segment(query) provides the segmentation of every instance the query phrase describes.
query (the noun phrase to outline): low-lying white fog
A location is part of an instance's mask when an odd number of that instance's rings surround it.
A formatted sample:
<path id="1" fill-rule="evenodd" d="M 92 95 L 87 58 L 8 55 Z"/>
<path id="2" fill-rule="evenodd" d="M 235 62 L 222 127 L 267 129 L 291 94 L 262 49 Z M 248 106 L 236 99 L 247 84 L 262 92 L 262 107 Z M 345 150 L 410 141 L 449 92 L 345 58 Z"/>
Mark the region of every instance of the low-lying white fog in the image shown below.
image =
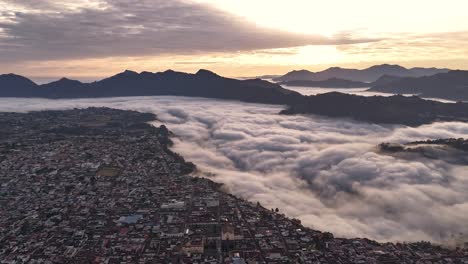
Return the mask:
<path id="1" fill-rule="evenodd" d="M 337 92 L 357 95 L 366 96 L 391 96 L 395 94 L 389 93 L 385 93 L 370 91 L 366 91 L 370 88 L 329 88 L 313 87 L 293 86 L 283 85 L 284 88 L 295 91 L 304 95 L 314 95 L 331 92 Z M 425 98 L 428 99 L 443 102 L 448 102 L 452 103 L 457 101 L 437 98 Z M 405 94 L 405 96 L 412 96 L 415 94 Z"/>
<path id="2" fill-rule="evenodd" d="M 376 92 L 366 91 L 370 88 L 328 88 L 314 87 L 292 86 L 286 85 L 282 85 L 284 88 L 298 92 L 304 95 L 315 95 L 334 91 L 344 93 L 359 95 L 366 96 L 380 95 L 383 96 L 389 96 L 393 94 L 391 94 Z"/>
<path id="3" fill-rule="evenodd" d="M 339 236 L 352 237 L 366 237 L 383 241 L 411 241 L 420 240 L 443 241 L 461 233 L 468 234 L 468 166 L 450 164 L 443 161 L 420 158 L 406 160 L 379 154 L 375 146 L 382 142 L 404 142 L 437 138 L 468 137 L 468 124 L 456 122 L 436 123 L 415 128 L 400 126 L 384 126 L 354 121 L 313 116 L 283 116 L 277 114 L 283 107 L 196 98 L 174 97 L 134 97 L 126 98 L 63 100 L 29 99 L 0 99 L 0 111 L 13 111 L 22 112 L 36 110 L 82 108 L 90 106 L 101 106 L 142 111 L 155 113 L 161 122 L 177 135 L 174 150 L 196 164 L 203 174 L 213 173 L 212 180 L 224 183 L 231 192 L 252 201 L 260 201 L 266 208 L 278 208 L 288 216 L 301 219 L 303 224 L 322 231 L 330 231 Z"/>

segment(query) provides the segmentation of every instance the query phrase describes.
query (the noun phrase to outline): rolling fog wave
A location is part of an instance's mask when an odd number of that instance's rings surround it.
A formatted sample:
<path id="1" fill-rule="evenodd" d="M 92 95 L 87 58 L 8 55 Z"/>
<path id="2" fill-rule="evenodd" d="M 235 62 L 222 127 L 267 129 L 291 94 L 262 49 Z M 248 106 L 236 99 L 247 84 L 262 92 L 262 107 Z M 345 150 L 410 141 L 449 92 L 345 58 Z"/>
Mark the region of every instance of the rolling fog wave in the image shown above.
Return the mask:
<path id="1" fill-rule="evenodd" d="M 357 95 L 369 97 L 370 96 L 381 96 L 388 97 L 396 94 L 391 93 L 387 93 L 372 91 L 367 90 L 371 87 L 365 88 L 330 88 L 312 87 L 296 86 L 282 85 L 284 88 L 295 91 L 303 95 L 309 96 L 310 95 L 315 95 L 332 92 L 337 92 Z M 454 103 L 457 101 L 452 100 L 437 98 L 426 97 L 422 97 L 422 98 L 430 100 L 448 103 Z M 413 96 L 417 94 L 401 94 L 404 96 Z"/>
<path id="2" fill-rule="evenodd" d="M 288 216 L 301 219 L 303 224 L 315 229 L 332 232 L 336 235 L 347 237 L 366 237 L 382 241 L 405 241 L 426 240 L 441 242 L 461 233 L 468 234 L 468 166 L 450 164 L 443 161 L 420 158 L 408 160 L 379 154 L 375 146 L 382 142 L 405 142 L 428 139 L 468 137 L 468 124 L 453 122 L 436 123 L 413 128 L 402 126 L 378 125 L 343 119 L 334 119 L 316 116 L 283 116 L 276 114 L 284 107 L 197 98 L 171 97 L 132 97 L 120 98 L 64 100 L 30 99 L 0 99 L 0 111 L 10 111 L 23 112 L 36 110 L 82 108 L 92 106 L 102 106 L 156 113 L 160 123 L 166 124 L 176 135 L 174 150 L 197 165 L 202 175 L 210 175 L 213 180 L 224 183 L 230 192 L 254 202 L 259 201 L 267 208 L 278 208 Z"/>

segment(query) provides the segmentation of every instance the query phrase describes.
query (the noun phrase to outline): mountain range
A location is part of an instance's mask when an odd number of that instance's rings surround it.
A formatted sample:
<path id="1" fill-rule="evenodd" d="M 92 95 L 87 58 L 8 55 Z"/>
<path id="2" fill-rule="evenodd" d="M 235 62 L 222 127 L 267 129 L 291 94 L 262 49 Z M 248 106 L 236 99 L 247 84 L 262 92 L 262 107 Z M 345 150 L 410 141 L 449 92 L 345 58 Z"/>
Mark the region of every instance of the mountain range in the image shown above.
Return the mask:
<path id="1" fill-rule="evenodd" d="M 444 99 L 468 101 L 468 71 L 455 70 L 445 73 L 441 73 L 430 76 L 426 76 L 417 78 L 405 77 L 407 78 L 395 77 L 396 76 L 386 78 L 390 79 L 386 82 L 376 83 L 368 90 L 371 91 L 399 94 L 417 94 L 423 97 L 444 98 Z"/>
<path id="2" fill-rule="evenodd" d="M 446 103 L 424 100 L 415 96 L 411 97 L 397 96 L 385 97 L 379 96 L 367 97 L 338 93 L 329 93 L 312 96 L 304 96 L 297 92 L 282 88 L 280 85 L 259 79 L 241 80 L 226 78 L 206 70 L 200 70 L 195 74 L 176 72 L 171 70 L 156 73 L 146 72 L 139 73 L 127 70 L 111 77 L 92 83 L 85 83 L 64 78 L 48 84 L 38 85 L 24 77 L 12 74 L 0 75 L 0 97 L 21 97 L 62 98 L 85 98 L 170 95 L 235 100 L 246 102 L 284 105 L 288 107 L 282 114 L 316 114 L 334 117 L 347 117 L 375 123 L 382 123 L 401 124 L 413 126 L 429 123 L 439 120 L 452 121 L 468 121 L 468 103 Z M 395 87 L 393 83 L 400 83 L 412 87 L 418 85 L 425 85 L 443 93 L 448 91 L 468 91 L 464 85 L 468 79 L 468 71 L 452 71 L 447 73 L 439 74 L 430 77 L 414 78 L 397 78 L 390 76 L 384 76 L 375 82 L 380 83 L 382 87 Z M 447 87 L 454 87 L 454 90 L 440 88 Z"/>
<path id="3" fill-rule="evenodd" d="M 240 80 L 222 77 L 210 71 L 200 70 L 195 74 L 176 72 L 171 70 L 156 73 L 146 72 L 139 73 L 127 70 L 111 77 L 92 83 L 84 83 L 64 78 L 48 84 L 38 85 L 23 76 L 11 74 L 0 75 L 0 97 L 32 97 L 55 98 L 81 98 L 104 97 L 173 95 L 238 100 L 248 102 L 276 104 L 288 104 L 303 97 L 299 93 L 285 89 L 279 85 L 258 79 Z"/>
<path id="4" fill-rule="evenodd" d="M 332 77 L 326 80 L 294 80 L 280 81 L 279 84 L 290 86 L 318 87 L 325 88 L 361 88 L 370 87 L 368 91 L 398 94 L 413 94 L 428 98 L 438 98 L 459 101 L 468 101 L 468 71 L 439 69 L 431 68 L 419 68 L 405 69 L 416 75 L 424 75 L 418 77 L 403 75 L 405 68 L 398 66 L 392 66 L 394 74 L 399 69 L 400 75 L 393 75 L 389 73 L 393 71 L 380 71 L 382 75 L 372 82 L 367 82 L 352 80 L 351 72 L 357 73 L 362 76 L 363 72 L 369 70 L 346 70 L 336 75 L 340 77 Z M 303 78 L 307 78 L 305 70 L 288 73 L 286 79 Z M 375 74 L 376 68 L 385 69 L 390 67 L 380 67 L 383 65 L 371 67 Z M 320 79 L 318 73 L 307 74 L 317 79 Z"/>
<path id="5" fill-rule="evenodd" d="M 315 87 L 326 88 L 368 88 L 372 86 L 371 84 L 365 82 L 353 81 L 337 78 L 330 78 L 330 79 L 322 81 L 302 81 L 298 80 L 294 81 L 289 81 L 279 82 L 278 84 L 289 86 Z"/>
<path id="6" fill-rule="evenodd" d="M 352 81 L 365 82 L 373 82 L 385 75 L 404 77 L 419 77 L 433 75 L 439 73 L 445 73 L 449 71 L 449 69 L 425 68 L 418 67 L 409 69 L 398 65 L 383 64 L 381 65 L 376 65 L 362 70 L 356 69 L 350 69 L 338 67 L 332 67 L 320 72 L 311 72 L 307 70 L 292 71 L 280 77 L 274 79 L 274 81 L 280 82 L 299 81 L 323 81 L 335 78 Z"/>
<path id="7" fill-rule="evenodd" d="M 399 81 L 405 77 L 394 76 L 392 75 L 383 75 L 375 81 L 369 83 L 367 82 L 353 81 L 337 78 L 331 78 L 327 80 L 321 81 L 299 81 L 301 80 L 293 81 L 289 81 L 279 82 L 278 84 L 289 86 L 319 87 L 322 88 L 365 88 L 382 87 L 386 86 L 391 87 L 391 83 Z M 373 91 L 372 88 L 368 90 Z M 384 90 L 381 92 L 385 92 Z"/>
<path id="8" fill-rule="evenodd" d="M 383 75 L 374 82 L 370 82 L 353 81 L 344 79 L 336 78 L 331 78 L 326 80 L 320 81 L 296 80 L 279 82 L 278 84 L 282 85 L 291 86 L 316 87 L 323 88 L 366 88 L 386 85 L 396 81 L 400 81 L 403 77 L 388 75 Z"/>
<path id="9" fill-rule="evenodd" d="M 408 96 L 396 95 L 388 97 L 380 96 L 373 96 L 369 97 L 333 92 L 312 96 L 309 96 L 300 102 L 291 105 L 280 113 L 289 115 L 298 114 L 314 114 L 332 117 L 349 118 L 375 123 L 396 124 L 402 124 L 410 126 L 417 126 L 438 121 L 453 121 L 468 122 L 468 103 L 445 103 L 422 99 L 416 96 Z"/>
<path id="10" fill-rule="evenodd" d="M 323 81 L 295 80 L 289 81 L 279 82 L 279 84 L 289 86 L 297 86 L 310 87 L 333 88 L 363 88 L 372 86 L 368 83 L 364 82 L 347 80 L 338 78 L 331 78 Z"/>

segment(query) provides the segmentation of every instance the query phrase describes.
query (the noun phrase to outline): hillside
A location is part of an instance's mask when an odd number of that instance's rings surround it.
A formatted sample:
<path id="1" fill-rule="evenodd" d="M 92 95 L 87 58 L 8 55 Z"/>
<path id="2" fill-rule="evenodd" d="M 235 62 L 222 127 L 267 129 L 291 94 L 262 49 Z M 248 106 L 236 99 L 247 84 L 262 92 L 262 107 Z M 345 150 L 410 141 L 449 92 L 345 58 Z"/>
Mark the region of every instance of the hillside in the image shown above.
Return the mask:
<path id="1" fill-rule="evenodd" d="M 4 74 L 0 76 L 0 97 L 33 97 L 37 96 L 37 89 L 38 85 L 26 78 L 22 76 L 13 74 Z"/>
<path id="2" fill-rule="evenodd" d="M 206 70 L 201 70 L 193 74 L 172 71 L 168 71 L 155 73 L 126 71 L 100 81 L 91 83 L 83 83 L 67 79 L 39 86 L 23 77 L 15 75 L 0 76 L 0 97 L 37 97 L 58 99 L 63 98 L 90 98 L 136 96 L 158 96 L 163 95 L 197 97 L 234 100 L 246 102 L 285 105 L 289 107 L 282 113 L 289 114 L 298 114 L 311 113 L 334 117 L 347 117 L 377 123 L 384 123 L 401 124 L 414 126 L 433 122 L 438 120 L 455 121 L 468 121 L 468 104 L 450 104 L 425 100 L 415 97 L 394 96 L 390 97 L 370 97 L 356 96 L 338 93 L 330 93 L 313 96 L 304 96 L 296 92 L 283 88 L 277 84 L 258 79 L 246 80 L 239 80 L 222 77 Z M 457 86 L 458 83 L 464 83 L 466 72 L 454 71 L 446 74 L 423 78 L 424 80 L 442 76 L 438 81 L 429 81 L 429 85 L 441 88 L 444 82 L 455 83 L 455 91 L 467 91 L 463 87 Z M 344 82 L 336 78 L 334 82 Z M 412 82 L 419 79 L 408 79 Z"/>
<path id="3" fill-rule="evenodd" d="M 281 85 L 294 86 L 314 87 L 329 88 L 361 88 L 368 87 L 371 85 L 368 83 L 356 81 L 351 81 L 343 79 L 336 78 L 332 78 L 327 80 L 321 81 L 300 81 L 302 80 L 285 81 L 280 83 Z"/>
<path id="4" fill-rule="evenodd" d="M 324 81 L 333 78 L 346 79 L 344 80 L 363 82 L 373 82 L 385 75 L 404 77 L 417 77 L 428 76 L 440 73 L 444 73 L 449 71 L 448 69 L 426 68 L 410 68 L 410 69 L 397 65 L 381 64 L 383 65 L 376 65 L 362 70 L 356 69 L 349 69 L 338 67 L 332 67 L 320 72 L 310 72 L 305 70 L 299 71 L 294 71 L 290 72 L 285 75 L 273 80 L 280 82 L 293 81 Z"/>
<path id="5" fill-rule="evenodd" d="M 440 73 L 432 76 L 428 76 L 417 78 L 406 78 L 396 79 L 387 83 L 377 84 L 372 87 L 369 91 L 374 91 L 399 94 L 419 94 L 420 96 L 427 97 L 441 98 L 455 100 L 468 100 L 468 71 L 463 71 L 457 70 L 455 71 L 451 71 L 447 73 Z"/>
<path id="6" fill-rule="evenodd" d="M 468 121 L 468 103 L 444 103 L 422 99 L 415 96 L 411 97 L 407 97 L 399 95 L 388 97 L 378 96 L 366 97 L 334 92 L 330 93 L 322 94 L 307 97 L 307 99 L 298 104 L 294 104 L 280 113 L 285 114 L 315 114 L 333 117 L 352 118 L 374 123 L 401 124 L 411 126 L 417 126 L 430 123 L 437 121 Z"/>
<path id="7" fill-rule="evenodd" d="M 201 70 L 194 74 L 171 71 L 153 73 L 149 72 L 137 73 L 129 70 L 93 83 L 86 83 L 65 79 L 39 86 L 24 77 L 18 76 L 11 77 L 4 75 L 0 76 L 0 97 L 33 97 L 56 98 L 82 98 L 105 97 L 172 95 L 226 99 L 260 103 L 283 104 L 291 103 L 303 97 L 298 93 L 285 89 L 278 85 L 258 79 L 246 80 L 239 80 L 222 77 L 206 70 Z"/>

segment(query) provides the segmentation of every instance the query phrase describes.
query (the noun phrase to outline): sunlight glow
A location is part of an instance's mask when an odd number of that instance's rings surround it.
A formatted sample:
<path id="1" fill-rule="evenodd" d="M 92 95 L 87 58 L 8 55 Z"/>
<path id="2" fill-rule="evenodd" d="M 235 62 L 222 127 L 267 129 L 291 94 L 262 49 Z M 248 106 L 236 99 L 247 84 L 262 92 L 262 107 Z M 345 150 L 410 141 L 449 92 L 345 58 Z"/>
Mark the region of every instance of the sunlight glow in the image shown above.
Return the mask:
<path id="1" fill-rule="evenodd" d="M 260 0 L 193 0 L 197 2 L 209 3 L 224 10 L 241 16 L 253 21 L 259 25 L 303 33 L 317 33 L 329 36 L 343 32 L 413 32 L 424 33 L 468 30 L 468 1 L 462 0 L 448 0 L 444 1 L 432 0 L 396 0 L 392 1 L 358 0 L 353 1 L 343 0 L 296 0 L 282 1 Z"/>
<path id="2" fill-rule="evenodd" d="M 183 6 L 187 4 L 187 12 L 194 3 L 208 10 L 207 15 L 214 14 L 226 17 L 226 22 L 238 19 L 241 25 L 286 31 L 329 38 L 329 43 L 298 47 L 283 45 L 265 45 L 253 48 L 248 44 L 238 50 L 234 47 L 225 52 L 219 49 L 193 49 L 143 54 L 123 54 L 107 52 L 66 57 L 25 58 L 6 52 L 0 58 L 2 72 L 14 72 L 30 76 L 40 76 L 103 77 L 126 69 L 154 71 L 172 69 L 181 71 L 194 72 L 201 68 L 209 69 L 223 75 L 234 77 L 270 74 L 281 74 L 294 69 L 322 70 L 327 67 L 334 66 L 362 68 L 381 63 L 399 64 L 403 66 L 439 67 L 457 69 L 468 69 L 468 0 L 399 0 L 389 1 L 367 0 L 217 0 L 181 0 L 167 3 Z M 65 17 L 92 10 L 104 13 L 108 11 L 119 12 L 111 0 L 62 0 L 54 1 L 44 0 L 36 2 L 24 1 L 0 0 L 0 26 L 0 51 L 7 51 L 14 47 L 26 44 L 13 41 L 29 39 L 20 35 L 21 26 L 9 28 L 4 26 L 18 24 L 17 14 L 38 14 L 45 21 L 48 15 L 60 14 Z M 142 19 L 142 24 L 124 23 L 126 18 L 131 20 L 138 17 L 129 9 L 114 16 L 125 18 L 116 32 L 126 31 L 124 36 L 145 36 L 145 30 L 154 29 L 155 23 L 143 24 L 151 18 Z M 172 18 L 163 23 L 165 29 L 181 27 L 176 23 L 171 25 Z M 64 44 L 79 42 L 83 39 L 94 39 L 90 31 L 92 37 L 67 40 Z M 59 32 L 56 28 L 49 31 L 47 27 L 56 25 L 52 22 L 41 29 L 45 32 Z M 283 36 L 272 35 L 271 41 L 284 40 Z M 143 40 L 148 43 L 158 46 L 158 39 Z M 221 26 L 217 38 L 222 38 L 225 28 Z M 34 55 L 37 49 L 30 49 L 23 52 Z M 188 38 L 193 38 L 188 27 L 185 33 Z M 168 37 L 179 38 L 178 33 Z M 335 41 L 345 39 L 357 42 Z M 251 39 L 247 37 L 243 42 L 248 43 Z M 74 49 L 64 53 L 74 54 Z M 69 35 L 57 33 L 58 37 Z"/>

